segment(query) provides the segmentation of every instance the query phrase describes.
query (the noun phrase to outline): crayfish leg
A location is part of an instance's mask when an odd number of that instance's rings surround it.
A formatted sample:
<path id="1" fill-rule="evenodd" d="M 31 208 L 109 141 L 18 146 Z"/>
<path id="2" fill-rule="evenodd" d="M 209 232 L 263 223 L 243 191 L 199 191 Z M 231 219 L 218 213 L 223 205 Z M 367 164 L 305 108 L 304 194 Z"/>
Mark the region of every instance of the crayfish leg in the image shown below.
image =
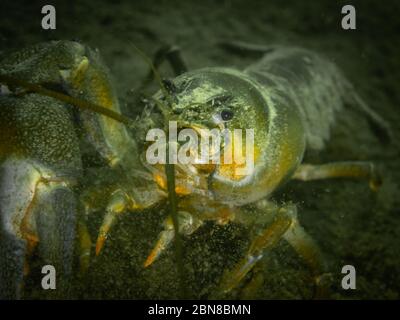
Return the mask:
<path id="1" fill-rule="evenodd" d="M 302 164 L 299 166 L 293 177 L 294 179 L 306 181 L 335 178 L 355 178 L 368 179 L 370 189 L 376 192 L 382 183 L 382 178 L 375 165 L 371 162 L 355 161 L 345 161 L 343 162 L 333 162 L 320 165 Z"/>
<path id="2" fill-rule="evenodd" d="M 275 207 L 277 211 L 274 220 L 255 237 L 251 243 L 245 257 L 240 260 L 233 269 L 224 274 L 220 285 L 218 294 L 225 294 L 236 288 L 242 281 L 250 271 L 254 269 L 261 261 L 268 251 L 273 249 L 281 239 L 285 239 L 295 250 L 300 257 L 303 258 L 311 269 L 316 289 L 313 297 L 320 298 L 325 294 L 326 276 L 323 272 L 324 268 L 321 256 L 319 249 L 311 238 L 300 225 L 297 219 L 297 209 L 292 203 L 279 208 Z"/>
<path id="3" fill-rule="evenodd" d="M 282 237 L 286 240 L 309 267 L 312 273 L 314 284 L 314 294 L 313 298 L 317 299 L 326 298 L 328 295 L 328 287 L 330 278 L 329 274 L 325 273 L 325 267 L 320 250 L 316 243 L 300 224 L 297 218 L 297 209 L 295 205 L 291 204 L 285 207 L 285 209 L 292 218 L 291 225 Z"/>
<path id="4" fill-rule="evenodd" d="M 171 215 L 164 220 L 164 230 L 160 232 L 158 240 L 156 244 L 146 259 L 144 263 L 144 267 L 147 267 L 154 263 L 154 262 L 169 246 L 172 242 L 175 236 L 173 223 Z M 185 236 L 188 236 L 195 232 L 203 223 L 200 219 L 197 218 L 185 211 L 178 211 L 179 227 L 179 233 Z"/>
<path id="5" fill-rule="evenodd" d="M 219 291 L 226 293 L 237 287 L 244 278 L 256 265 L 263 257 L 267 251 L 273 249 L 278 242 L 289 228 L 292 222 L 291 217 L 284 213 L 280 214 L 278 213 L 272 223 L 258 234 L 253 240 L 244 258 L 239 261 L 233 269 L 225 273 L 223 276 Z"/>

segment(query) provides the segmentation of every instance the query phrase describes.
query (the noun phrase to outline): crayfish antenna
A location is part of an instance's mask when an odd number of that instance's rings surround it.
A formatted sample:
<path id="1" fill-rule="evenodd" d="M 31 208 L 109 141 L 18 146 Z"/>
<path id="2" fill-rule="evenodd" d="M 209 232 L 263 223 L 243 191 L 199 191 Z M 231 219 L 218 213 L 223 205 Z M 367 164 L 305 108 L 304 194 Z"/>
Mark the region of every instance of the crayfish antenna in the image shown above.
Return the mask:
<path id="1" fill-rule="evenodd" d="M 373 110 L 368 105 L 358 94 L 354 92 L 353 95 L 353 99 L 356 104 L 359 108 L 366 116 L 371 127 L 378 137 L 383 142 L 389 142 L 393 141 L 393 135 L 389 123 Z"/>
<path id="2" fill-rule="evenodd" d="M 149 99 L 154 102 L 165 118 L 167 123 L 170 118 L 171 114 L 171 109 L 174 103 L 171 95 L 167 89 L 158 71 L 149 57 L 142 51 L 132 42 L 129 42 L 133 48 L 140 56 L 149 67 L 154 76 L 155 79 L 161 90 L 163 95 L 167 101 L 167 106 L 160 101 L 152 97 Z"/>

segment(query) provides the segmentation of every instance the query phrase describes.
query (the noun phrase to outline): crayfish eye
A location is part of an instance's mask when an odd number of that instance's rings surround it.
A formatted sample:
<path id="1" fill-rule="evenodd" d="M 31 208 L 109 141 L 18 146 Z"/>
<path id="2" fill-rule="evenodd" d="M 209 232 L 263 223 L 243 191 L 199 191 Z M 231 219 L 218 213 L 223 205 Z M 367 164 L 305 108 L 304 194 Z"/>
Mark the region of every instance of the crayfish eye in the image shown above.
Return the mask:
<path id="1" fill-rule="evenodd" d="M 228 121 L 232 119 L 234 115 L 234 112 L 232 110 L 228 109 L 225 109 L 221 111 L 220 115 L 222 120 L 224 121 Z"/>

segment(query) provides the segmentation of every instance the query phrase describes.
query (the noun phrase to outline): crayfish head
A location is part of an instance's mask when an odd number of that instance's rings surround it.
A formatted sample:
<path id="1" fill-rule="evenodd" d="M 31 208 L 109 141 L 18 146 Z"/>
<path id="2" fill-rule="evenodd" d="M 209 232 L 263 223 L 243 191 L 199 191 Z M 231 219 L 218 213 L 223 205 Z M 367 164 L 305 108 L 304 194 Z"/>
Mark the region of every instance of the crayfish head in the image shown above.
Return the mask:
<path id="1" fill-rule="evenodd" d="M 267 136 L 269 115 L 263 99 L 243 73 L 231 69 L 215 68 L 208 68 L 186 73 L 170 81 L 168 87 L 169 99 L 165 97 L 165 90 L 157 93 L 153 98 L 167 106 L 166 126 L 168 127 L 169 137 L 177 145 L 177 164 L 187 167 L 188 171 L 204 177 L 207 181 L 207 190 L 212 192 L 216 196 L 222 191 L 228 198 L 232 193 L 227 189 L 248 183 L 257 178 L 257 171 L 262 159 L 263 148 Z M 215 180 L 219 180 L 219 184 L 216 188 Z M 227 187 L 221 188 L 222 184 Z"/>

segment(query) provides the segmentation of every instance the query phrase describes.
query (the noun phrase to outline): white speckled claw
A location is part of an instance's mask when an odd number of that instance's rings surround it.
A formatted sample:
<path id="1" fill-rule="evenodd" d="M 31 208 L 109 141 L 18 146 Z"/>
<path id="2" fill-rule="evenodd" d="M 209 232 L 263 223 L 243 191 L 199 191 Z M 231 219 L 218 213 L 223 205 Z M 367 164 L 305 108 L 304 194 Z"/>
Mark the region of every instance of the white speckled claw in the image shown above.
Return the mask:
<path id="1" fill-rule="evenodd" d="M 59 280 L 58 293 L 66 292 L 68 281 L 63 281 L 71 276 L 72 270 L 74 242 L 75 238 L 75 221 L 77 210 L 75 197 L 70 188 L 69 181 L 64 178 L 57 178 L 54 173 L 37 163 L 24 159 L 10 157 L 0 165 L 0 215 L 1 219 L 0 234 L 0 255 L 7 258 L 0 259 L 0 297 L 6 299 L 22 298 L 22 290 L 25 276 L 29 275 L 29 263 L 27 259 L 31 256 L 36 247 L 41 258 L 49 264 L 55 266 L 60 276 Z"/>

